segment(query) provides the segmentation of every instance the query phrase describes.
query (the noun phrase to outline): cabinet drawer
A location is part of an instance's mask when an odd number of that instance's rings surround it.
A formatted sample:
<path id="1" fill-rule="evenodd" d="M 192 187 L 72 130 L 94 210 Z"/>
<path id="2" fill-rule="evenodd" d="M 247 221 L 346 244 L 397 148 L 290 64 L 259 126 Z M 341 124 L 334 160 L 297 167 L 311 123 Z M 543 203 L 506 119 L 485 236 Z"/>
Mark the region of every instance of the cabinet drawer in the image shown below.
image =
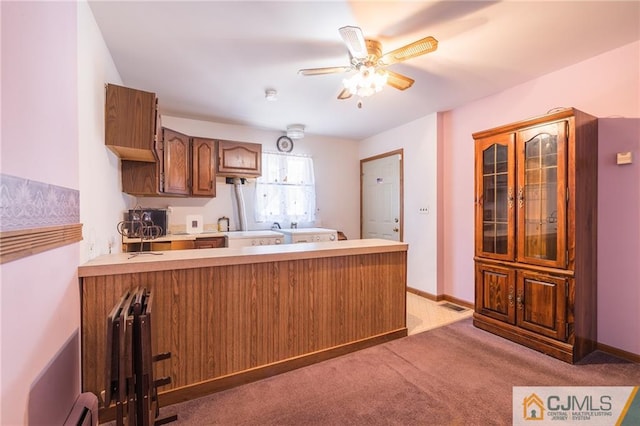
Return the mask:
<path id="1" fill-rule="evenodd" d="M 211 237 L 207 238 L 199 238 L 195 240 L 195 249 L 214 248 L 219 248 L 226 247 L 226 242 L 225 237 Z"/>
<path id="2" fill-rule="evenodd" d="M 171 241 L 171 249 L 173 250 L 194 249 L 195 247 L 194 241 L 190 240 L 177 240 L 175 241 Z"/>

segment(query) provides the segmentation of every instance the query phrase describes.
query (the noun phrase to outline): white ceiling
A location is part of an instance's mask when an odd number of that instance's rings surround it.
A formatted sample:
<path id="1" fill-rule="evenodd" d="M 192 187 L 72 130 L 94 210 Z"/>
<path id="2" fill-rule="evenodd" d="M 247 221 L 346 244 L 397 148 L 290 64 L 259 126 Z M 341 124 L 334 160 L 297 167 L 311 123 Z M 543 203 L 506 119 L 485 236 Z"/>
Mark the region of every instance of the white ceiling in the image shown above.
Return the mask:
<path id="1" fill-rule="evenodd" d="M 362 139 L 437 111 L 445 111 L 640 39 L 640 1 L 450 1 L 371 1 L 123 1 L 93 1 L 89 3 L 124 84 L 129 87 L 155 92 L 163 114 L 284 131 L 289 124 L 303 123 L 307 133 L 356 139 Z M 297 69 L 348 65 L 348 52 L 337 30 L 344 25 L 360 26 L 366 37 L 382 41 L 384 53 L 429 35 L 439 40 L 438 51 L 389 67 L 416 80 L 409 90 L 399 91 L 390 87 L 365 100 L 361 110 L 356 107 L 357 98 L 338 100 L 342 79 L 349 74 L 300 76 Z M 277 89 L 278 102 L 265 101 L 265 89 Z"/>

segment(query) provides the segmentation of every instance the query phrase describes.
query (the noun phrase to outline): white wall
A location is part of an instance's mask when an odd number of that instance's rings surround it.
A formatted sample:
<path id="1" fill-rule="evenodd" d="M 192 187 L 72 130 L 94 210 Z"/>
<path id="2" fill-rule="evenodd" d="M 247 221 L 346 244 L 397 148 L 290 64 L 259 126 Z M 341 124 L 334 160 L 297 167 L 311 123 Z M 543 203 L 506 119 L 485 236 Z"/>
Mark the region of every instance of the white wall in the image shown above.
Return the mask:
<path id="1" fill-rule="evenodd" d="M 438 197 L 437 187 L 438 165 L 438 114 L 432 114 L 364 140 L 359 144 L 359 158 L 363 159 L 402 148 L 404 152 L 404 242 L 409 244 L 407 272 L 407 286 L 434 295 L 438 294 L 438 261 L 439 254 L 437 249 Z M 418 209 L 422 207 L 429 207 L 429 215 L 418 214 Z"/>
<path id="2" fill-rule="evenodd" d="M 2 173 L 77 190 L 79 186 L 78 155 L 77 51 L 76 2 L 1 2 L 2 72 L 2 114 Z M 42 424 L 44 419 L 52 424 L 61 424 L 80 390 L 79 341 L 78 334 L 80 310 L 77 271 L 79 255 L 79 243 L 65 246 L 3 264 L 1 268 L 0 299 L 0 318 L 2 345 L 0 355 L 1 388 L 0 421 L 1 425 Z M 39 395 L 40 385 L 56 374 L 63 378 L 52 393 Z"/>
<path id="3" fill-rule="evenodd" d="M 335 229 L 342 230 L 350 238 L 357 238 L 359 231 L 359 175 L 358 142 L 350 140 L 316 136 L 307 134 L 303 139 L 295 140 L 292 154 L 303 154 L 312 156 L 315 170 L 318 217 L 315 225 Z M 187 214 L 202 214 L 205 225 L 217 223 L 217 218 L 223 216 L 229 217 L 231 230 L 238 229 L 239 223 L 233 186 L 225 184 L 225 178 L 218 177 L 215 198 L 174 198 L 138 197 L 136 202 L 144 207 L 172 207 L 169 220 L 171 224 L 183 225 Z M 242 141 L 262 144 L 263 151 L 277 152 L 275 145 L 282 132 L 254 129 L 242 126 L 181 118 L 162 115 L 162 125 L 189 136 Z M 255 179 L 250 179 L 243 189 L 247 212 L 248 229 L 269 229 L 271 224 L 253 223 L 253 199 L 255 192 Z M 281 226 L 288 227 L 288 223 Z"/>
<path id="4" fill-rule="evenodd" d="M 104 145 L 104 121 L 105 83 L 123 84 L 90 9 L 86 2 L 78 2 L 78 80 L 78 115 L 80 191 L 80 214 L 83 225 L 83 240 L 80 245 L 81 263 L 99 255 L 108 253 L 110 244 L 113 252 L 121 252 L 120 237 L 116 230 L 116 225 L 131 198 L 120 191 L 119 158 Z"/>

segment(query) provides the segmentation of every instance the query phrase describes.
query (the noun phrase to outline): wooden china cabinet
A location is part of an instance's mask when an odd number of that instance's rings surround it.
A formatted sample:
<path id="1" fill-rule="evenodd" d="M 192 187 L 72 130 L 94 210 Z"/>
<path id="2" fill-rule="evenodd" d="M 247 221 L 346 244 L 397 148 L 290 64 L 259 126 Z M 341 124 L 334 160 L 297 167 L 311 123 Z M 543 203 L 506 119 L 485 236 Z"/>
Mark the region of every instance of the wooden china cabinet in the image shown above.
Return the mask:
<path id="1" fill-rule="evenodd" d="M 567 108 L 531 119 L 472 134 L 475 141 L 475 300 L 474 325 L 567 362 L 575 362 L 594 350 L 597 342 L 597 118 L 572 108 Z"/>

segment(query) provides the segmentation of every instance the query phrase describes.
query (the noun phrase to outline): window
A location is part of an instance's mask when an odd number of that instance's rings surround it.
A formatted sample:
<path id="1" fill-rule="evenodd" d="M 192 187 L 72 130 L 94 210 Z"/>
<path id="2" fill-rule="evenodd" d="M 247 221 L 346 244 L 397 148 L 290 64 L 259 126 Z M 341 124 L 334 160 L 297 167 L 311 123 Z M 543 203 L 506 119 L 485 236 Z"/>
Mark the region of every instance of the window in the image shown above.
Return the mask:
<path id="1" fill-rule="evenodd" d="M 315 219 L 316 208 L 315 185 L 312 157 L 307 156 L 262 152 L 262 176 L 256 180 L 256 193 L 255 216 L 256 222 L 303 223 L 313 223 Z"/>

